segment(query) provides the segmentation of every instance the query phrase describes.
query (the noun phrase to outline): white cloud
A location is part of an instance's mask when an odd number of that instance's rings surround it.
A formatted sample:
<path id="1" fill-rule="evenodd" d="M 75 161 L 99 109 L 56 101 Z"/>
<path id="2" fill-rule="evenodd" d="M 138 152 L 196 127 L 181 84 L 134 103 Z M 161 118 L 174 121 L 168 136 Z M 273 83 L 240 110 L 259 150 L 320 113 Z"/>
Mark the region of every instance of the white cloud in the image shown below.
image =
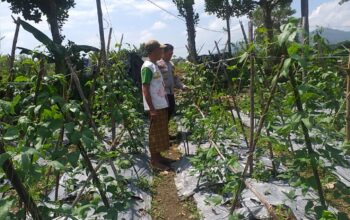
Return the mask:
<path id="1" fill-rule="evenodd" d="M 151 28 L 153 30 L 161 30 L 167 27 L 167 26 L 164 22 L 160 21 L 156 21 L 158 22 L 155 22 Z"/>
<path id="2" fill-rule="evenodd" d="M 338 4 L 339 0 L 331 0 L 331 1 L 324 3 L 320 5 L 313 11 L 310 14 L 309 21 L 310 19 L 310 25 L 311 29 L 315 29 L 318 26 L 333 28 L 333 29 L 350 30 L 350 20 L 348 19 L 350 16 L 350 4 L 348 3 L 341 5 Z"/>
<path id="3" fill-rule="evenodd" d="M 147 30 L 143 30 L 143 32 L 142 30 L 139 36 L 139 38 L 137 43 L 139 44 L 147 41 L 151 39 L 154 39 L 154 35 L 151 31 Z"/>

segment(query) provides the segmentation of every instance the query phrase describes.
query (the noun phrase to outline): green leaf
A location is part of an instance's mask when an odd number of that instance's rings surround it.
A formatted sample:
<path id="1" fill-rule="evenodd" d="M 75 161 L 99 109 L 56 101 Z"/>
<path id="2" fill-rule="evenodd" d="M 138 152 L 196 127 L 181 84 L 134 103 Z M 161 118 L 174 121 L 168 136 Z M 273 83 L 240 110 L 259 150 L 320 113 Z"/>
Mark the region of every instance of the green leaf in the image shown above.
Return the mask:
<path id="1" fill-rule="evenodd" d="M 248 57 L 249 56 L 248 52 L 243 53 L 240 57 L 241 57 L 239 61 L 239 63 L 243 63 Z"/>
<path id="2" fill-rule="evenodd" d="M 77 45 L 75 44 L 71 46 L 69 50 L 69 53 L 75 53 L 83 51 L 83 52 L 87 53 L 92 51 L 97 52 L 99 51 L 99 49 L 95 47 L 86 45 Z"/>
<path id="3" fill-rule="evenodd" d="M 64 169 L 64 165 L 58 161 L 51 161 L 47 164 L 50 166 L 56 171 L 60 171 Z"/>
<path id="4" fill-rule="evenodd" d="M 50 52 L 56 57 L 64 57 L 65 50 L 63 46 L 55 44 L 49 37 L 39 30 L 33 26 L 26 22 L 22 20 L 19 21 L 19 22 L 24 29 L 29 32 L 40 42 L 45 45 Z"/>
<path id="5" fill-rule="evenodd" d="M 211 158 L 217 155 L 217 152 L 215 148 L 214 147 L 210 148 L 207 152 L 207 156 L 206 154 L 207 158 L 207 159 Z"/>
<path id="6" fill-rule="evenodd" d="M 80 154 L 79 151 L 74 151 L 76 152 L 72 152 L 68 154 L 67 155 L 68 162 L 73 166 L 75 167 L 77 166 Z"/>
<path id="7" fill-rule="evenodd" d="M 0 100 L 0 115 L 3 115 L 14 114 L 14 108 L 10 102 L 2 100 Z"/>
<path id="8" fill-rule="evenodd" d="M 210 203 L 216 205 L 220 205 L 222 202 L 222 198 L 221 196 L 213 195 L 215 196 L 211 196 L 207 197 L 205 201 L 208 203 Z"/>
<path id="9" fill-rule="evenodd" d="M 2 153 L 1 155 L 0 153 L 0 166 L 2 166 L 5 161 L 11 158 L 10 154 L 6 153 Z"/>
<path id="10" fill-rule="evenodd" d="M 282 69 L 281 76 L 284 77 L 288 77 L 289 71 L 289 70 L 291 63 L 292 59 L 291 58 L 287 58 L 284 62 Z"/>
<path id="11" fill-rule="evenodd" d="M 310 129 L 312 128 L 312 123 L 311 123 L 309 118 L 303 118 L 302 121 L 307 128 Z"/>
<path id="12" fill-rule="evenodd" d="M 17 82 L 28 82 L 31 80 L 27 77 L 23 76 L 17 76 L 14 81 Z"/>
<path id="13" fill-rule="evenodd" d="M 91 138 L 83 134 L 81 138 L 81 140 L 84 146 L 89 149 L 93 148 L 95 146 L 94 144 L 94 140 Z"/>
<path id="14" fill-rule="evenodd" d="M 17 128 L 15 127 L 11 127 L 8 129 L 7 130 L 3 138 L 5 140 L 9 140 L 7 141 L 14 140 L 19 137 L 19 132 Z"/>
<path id="15" fill-rule="evenodd" d="M 10 212 L 13 202 L 13 200 L 3 199 L 1 199 L 0 202 L 0 219 L 9 219 L 9 216 Z"/>

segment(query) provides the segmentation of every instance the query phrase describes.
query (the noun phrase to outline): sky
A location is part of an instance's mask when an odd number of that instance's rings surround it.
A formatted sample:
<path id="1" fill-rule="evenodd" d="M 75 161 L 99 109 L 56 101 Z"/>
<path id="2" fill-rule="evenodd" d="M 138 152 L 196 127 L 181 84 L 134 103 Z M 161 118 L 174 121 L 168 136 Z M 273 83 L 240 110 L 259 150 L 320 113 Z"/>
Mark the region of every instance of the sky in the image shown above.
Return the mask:
<path id="1" fill-rule="evenodd" d="M 163 43 L 169 43 L 175 46 L 174 55 L 185 57 L 187 53 L 186 49 L 187 37 L 185 22 L 172 15 L 178 15 L 177 9 L 171 0 L 101 0 L 104 17 L 105 38 L 107 38 L 110 26 L 113 28 L 112 41 L 112 45 L 120 41 L 122 35 L 124 35 L 123 48 L 132 48 L 134 44 L 138 47 L 141 43 L 151 39 L 156 39 Z M 85 44 L 97 47 L 100 47 L 96 5 L 96 0 L 75 0 L 76 4 L 75 8 L 69 10 L 69 20 L 64 24 L 62 33 L 66 37 L 64 41 L 70 40 L 78 44 Z M 310 27 L 311 31 L 317 27 L 327 27 L 341 30 L 350 31 L 350 2 L 346 3 L 341 6 L 338 5 L 339 0 L 309 0 Z M 201 54 L 208 53 L 208 50 L 213 50 L 215 45 L 214 41 L 220 41 L 222 45 L 226 40 L 227 33 L 222 30 L 225 26 L 225 22 L 212 15 L 207 14 L 204 10 L 204 0 L 195 0 L 195 10 L 199 15 L 199 22 L 196 35 L 196 45 Z M 3 38 L 0 42 L 0 55 L 9 54 L 11 50 L 15 27 L 11 17 L 11 11 L 7 2 L 0 2 L 0 39 Z M 32 35 L 22 30 L 21 29 L 17 46 L 32 49 L 36 48 L 41 45 Z M 236 18 L 231 18 L 231 28 L 232 42 L 235 42 L 243 38 L 240 30 L 239 19 L 247 26 L 248 21 L 246 17 Z M 30 21 L 30 23 L 51 37 L 45 17 L 42 22 L 36 24 Z M 295 17 L 300 17 L 300 0 L 293 0 L 292 6 L 296 11 Z M 170 14 L 153 5 L 150 1 L 155 3 L 164 9 L 171 13 Z"/>

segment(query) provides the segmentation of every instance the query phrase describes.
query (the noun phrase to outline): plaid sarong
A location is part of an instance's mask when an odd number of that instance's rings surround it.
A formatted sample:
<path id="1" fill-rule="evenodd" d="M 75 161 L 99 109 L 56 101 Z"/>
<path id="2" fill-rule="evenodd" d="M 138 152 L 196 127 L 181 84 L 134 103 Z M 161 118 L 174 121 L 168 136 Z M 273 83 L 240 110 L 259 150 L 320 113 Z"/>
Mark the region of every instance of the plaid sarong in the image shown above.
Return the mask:
<path id="1" fill-rule="evenodd" d="M 153 117 L 150 121 L 149 136 L 149 146 L 151 154 L 151 155 L 154 154 L 159 153 L 168 149 L 169 148 L 169 144 L 168 123 L 168 109 L 166 108 L 157 110 L 158 115 Z"/>

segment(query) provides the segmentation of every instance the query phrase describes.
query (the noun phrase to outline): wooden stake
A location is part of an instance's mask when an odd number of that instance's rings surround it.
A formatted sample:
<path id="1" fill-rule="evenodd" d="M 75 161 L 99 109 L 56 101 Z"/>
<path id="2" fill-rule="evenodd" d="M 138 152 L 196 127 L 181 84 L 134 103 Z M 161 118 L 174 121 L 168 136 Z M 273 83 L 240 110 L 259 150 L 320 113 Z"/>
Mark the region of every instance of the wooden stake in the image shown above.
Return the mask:
<path id="1" fill-rule="evenodd" d="M 308 45 L 309 43 L 309 9 L 308 0 L 301 0 L 301 16 L 302 26 L 304 31 L 303 38 L 304 43 Z"/>
<path id="2" fill-rule="evenodd" d="M 239 21 L 241 29 L 244 39 L 245 42 L 248 48 L 249 43 L 248 42 L 247 36 L 242 22 L 243 21 Z"/>
<path id="3" fill-rule="evenodd" d="M 119 45 L 118 49 L 118 53 L 120 51 L 123 43 L 123 36 L 125 35 L 122 34 Z"/>
<path id="4" fill-rule="evenodd" d="M 110 47 L 112 32 L 112 28 L 110 28 L 109 31 L 108 39 L 107 44 L 107 52 L 106 53 L 108 58 L 108 56 Z"/>
<path id="5" fill-rule="evenodd" d="M 24 186 L 15 169 L 11 160 L 12 159 L 6 159 L 2 165 L 2 169 L 3 169 L 6 175 L 6 176 L 10 181 L 12 185 L 15 189 L 20 198 L 20 200 L 24 202 L 25 207 L 30 213 L 33 219 L 36 220 L 41 220 L 43 219 L 36 204 L 33 199 Z M 3 142 L 0 141 L 0 154 L 6 154 L 6 151 L 5 151 Z"/>
<path id="6" fill-rule="evenodd" d="M 346 95 L 346 142 L 350 142 L 350 49 L 348 49 L 349 55 L 349 57 L 347 69 L 347 73 L 346 80 L 347 78 Z"/>
<path id="7" fill-rule="evenodd" d="M 304 136 L 306 146 L 309 158 L 310 158 L 314 179 L 315 177 L 319 198 L 320 196 L 320 202 L 324 209 L 326 208 L 326 205 L 324 196 L 322 186 L 318 172 L 317 163 L 317 156 L 312 147 L 311 139 L 310 138 L 308 129 L 302 120 L 301 119 L 300 125 L 301 125 Z M 304 115 L 304 112 L 302 104 L 300 95 L 298 89 L 297 83 L 295 79 L 294 74 L 291 72 L 289 75 L 290 81 L 293 88 L 293 90 L 295 98 L 296 106 L 300 115 Z"/>
<path id="8" fill-rule="evenodd" d="M 106 61 L 106 52 L 105 39 L 104 35 L 103 20 L 103 16 L 101 6 L 101 2 L 100 0 L 96 0 L 97 10 L 98 19 L 99 27 L 100 41 L 101 45 L 101 49 L 100 53 L 101 59 L 102 64 L 104 65 Z"/>
<path id="9" fill-rule="evenodd" d="M 34 105 L 38 104 L 37 103 L 37 99 L 41 84 L 42 79 L 45 74 L 46 70 L 45 69 L 45 59 L 42 57 L 39 62 L 40 63 L 40 67 L 37 78 L 35 90 L 34 101 Z"/>
<path id="10" fill-rule="evenodd" d="M 233 102 L 233 106 L 236 111 L 237 115 L 242 131 L 245 142 L 248 148 L 249 145 L 245 130 L 244 124 L 242 119 L 241 116 L 239 107 L 236 101 L 236 98 L 234 94 L 231 93 L 233 93 L 232 88 L 232 82 L 229 78 L 227 72 L 226 67 L 223 68 L 225 76 L 225 77 L 228 82 L 229 92 L 231 94 L 230 97 L 232 98 Z M 220 61 L 222 58 L 218 45 L 218 42 L 215 41 L 215 46 L 217 50 L 219 57 Z M 219 63 L 216 75 L 218 73 L 220 69 L 221 62 L 219 62 Z M 231 108 L 231 113 L 233 121 L 235 121 L 235 119 Z"/>
<path id="11" fill-rule="evenodd" d="M 273 81 L 272 86 L 269 97 L 266 103 L 261 117 L 258 124 L 254 141 L 253 142 L 252 149 L 249 153 L 245 167 L 242 173 L 240 181 L 239 186 L 235 195 L 235 197 L 233 201 L 233 204 L 230 210 L 232 214 L 238 203 L 238 198 L 241 192 L 246 174 L 253 158 L 254 153 L 255 149 L 255 145 L 258 141 L 268 112 L 277 87 L 279 76 L 280 78 L 281 68 L 282 68 L 284 63 L 284 59 L 282 59 L 279 70 L 277 73 L 275 81 Z"/>
<path id="12" fill-rule="evenodd" d="M 274 211 L 273 207 L 272 207 L 261 193 L 256 190 L 248 180 L 244 180 L 244 182 L 243 182 L 248 189 L 258 198 L 265 207 L 269 213 L 272 217 L 273 220 L 277 220 L 279 219 Z M 209 134 L 208 136 L 209 138 L 210 146 L 213 146 L 222 160 L 226 161 L 227 160 L 220 150 L 216 143 L 212 140 L 211 136 L 213 135 Z M 227 165 L 228 169 L 233 173 L 237 173 L 239 171 L 230 165 Z M 206 118 L 204 114 L 196 104 L 195 106 L 197 110 L 198 110 L 202 117 L 202 118 Z M 234 209 L 231 209 L 231 214 L 232 214 Z M 217 130 L 216 128 L 215 131 Z"/>
<path id="13" fill-rule="evenodd" d="M 252 54 L 250 54 L 250 87 L 249 91 L 250 101 L 250 126 L 249 145 L 250 143 L 249 150 L 251 154 L 254 150 L 254 125 L 255 127 L 254 118 L 255 117 L 254 110 L 254 86 L 255 70 L 254 55 Z M 249 23 L 249 42 L 252 46 L 253 42 L 253 25 L 251 20 Z M 249 170 L 250 176 L 253 172 L 253 160 L 250 160 L 249 163 L 250 168 Z"/>
<path id="14" fill-rule="evenodd" d="M 8 82 L 13 82 L 14 78 L 14 65 L 15 55 L 16 47 L 18 39 L 20 27 L 20 18 L 18 17 L 16 21 L 13 17 L 12 17 L 16 26 L 15 33 L 12 45 L 11 54 L 9 64 L 9 77 Z"/>

